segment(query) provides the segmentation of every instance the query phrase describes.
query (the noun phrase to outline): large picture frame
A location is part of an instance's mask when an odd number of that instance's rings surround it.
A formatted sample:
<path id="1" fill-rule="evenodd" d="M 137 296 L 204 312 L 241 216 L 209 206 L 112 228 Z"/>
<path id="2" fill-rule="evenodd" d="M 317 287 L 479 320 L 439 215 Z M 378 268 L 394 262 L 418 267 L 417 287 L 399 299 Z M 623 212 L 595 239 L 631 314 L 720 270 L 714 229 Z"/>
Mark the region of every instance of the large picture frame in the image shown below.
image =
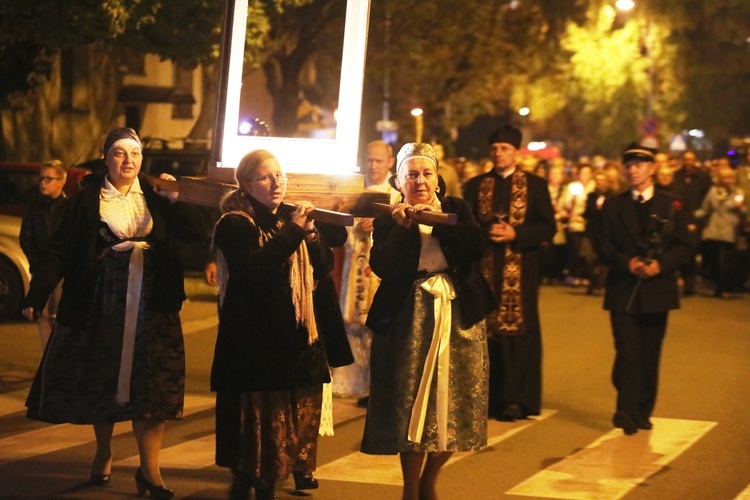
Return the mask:
<path id="1" fill-rule="evenodd" d="M 224 109 L 219 109 L 219 116 L 223 115 L 223 123 L 216 122 L 219 135 L 214 142 L 214 149 L 221 148 L 218 152 L 214 150 L 215 164 L 209 170 L 209 179 L 231 183 L 234 169 L 244 154 L 254 149 L 267 149 L 273 153 L 288 173 L 340 175 L 357 173 L 357 159 L 366 50 L 370 0 L 347 0 L 339 90 L 339 95 L 335 139 L 323 139 L 249 136 L 239 134 L 238 126 L 240 115 L 240 94 L 242 82 L 248 4 L 247 0 L 229 0 L 226 22 L 228 26 L 231 15 L 231 38 L 225 37 L 225 51 L 228 43 L 228 63 L 227 74 L 222 80 L 224 100 Z"/>

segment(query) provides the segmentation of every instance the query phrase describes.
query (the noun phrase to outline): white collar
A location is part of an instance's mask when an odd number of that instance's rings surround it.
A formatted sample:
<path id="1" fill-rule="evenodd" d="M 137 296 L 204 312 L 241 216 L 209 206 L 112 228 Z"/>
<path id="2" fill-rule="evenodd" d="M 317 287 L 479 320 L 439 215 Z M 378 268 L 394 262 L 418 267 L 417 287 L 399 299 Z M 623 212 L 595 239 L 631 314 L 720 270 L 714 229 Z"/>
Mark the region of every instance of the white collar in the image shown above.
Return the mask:
<path id="1" fill-rule="evenodd" d="M 512 167 L 499 173 L 499 175 L 504 179 L 506 179 L 511 176 L 515 172 L 517 167 L 515 166 Z"/>
<path id="2" fill-rule="evenodd" d="M 634 189 L 631 189 L 631 193 L 632 199 L 637 201 L 639 195 L 643 197 L 644 202 L 648 201 L 654 196 L 655 188 L 653 184 L 646 188 L 643 192 L 639 192 Z"/>
<path id="3" fill-rule="evenodd" d="M 100 192 L 102 198 L 108 199 L 120 197 L 126 197 L 127 195 L 122 194 L 111 182 L 108 175 L 105 176 L 103 185 Z M 128 194 L 133 193 L 139 194 L 143 194 L 140 183 L 137 176 L 134 181 L 129 190 Z"/>

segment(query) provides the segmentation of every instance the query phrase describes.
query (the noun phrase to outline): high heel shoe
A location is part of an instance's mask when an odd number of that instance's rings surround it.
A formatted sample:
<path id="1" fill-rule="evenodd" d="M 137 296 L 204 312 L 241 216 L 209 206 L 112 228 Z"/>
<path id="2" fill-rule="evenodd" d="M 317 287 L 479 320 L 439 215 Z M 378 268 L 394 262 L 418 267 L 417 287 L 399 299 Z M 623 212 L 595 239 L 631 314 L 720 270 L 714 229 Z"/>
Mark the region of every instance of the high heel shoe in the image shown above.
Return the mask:
<path id="1" fill-rule="evenodd" d="M 151 497 L 163 499 L 167 498 L 171 498 L 175 495 L 173 491 L 162 486 L 154 485 L 148 482 L 143 475 L 140 466 L 135 475 L 135 479 L 138 495 L 139 496 L 144 496 L 147 489 Z"/>
<path id="2" fill-rule="evenodd" d="M 300 490 L 317 489 L 319 485 L 318 481 L 314 478 L 312 472 L 297 471 L 293 471 L 293 476 L 295 484 L 295 489 Z"/>
<path id="3" fill-rule="evenodd" d="M 97 474 L 91 473 L 90 478 L 89 484 L 96 486 L 104 486 L 110 483 L 110 474 Z"/>
<path id="4" fill-rule="evenodd" d="M 107 468 L 111 467 L 111 453 L 104 461 L 98 460 L 96 456 L 91 467 L 91 472 L 89 482 L 90 486 L 104 486 L 110 483 L 110 472 L 105 472 Z"/>

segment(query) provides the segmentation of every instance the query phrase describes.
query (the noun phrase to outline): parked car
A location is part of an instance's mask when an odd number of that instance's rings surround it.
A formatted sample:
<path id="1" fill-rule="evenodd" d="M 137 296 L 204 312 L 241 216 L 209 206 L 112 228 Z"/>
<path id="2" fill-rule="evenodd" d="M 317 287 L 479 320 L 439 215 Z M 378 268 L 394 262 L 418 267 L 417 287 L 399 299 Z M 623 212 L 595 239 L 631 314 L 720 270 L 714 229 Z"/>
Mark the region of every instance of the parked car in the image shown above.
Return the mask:
<path id="1" fill-rule="evenodd" d="M 20 246 L 18 235 L 19 236 L 22 218 L 17 216 L 0 214 L 0 321 L 7 320 L 18 313 L 23 299 L 28 289 L 31 278 L 28 261 Z"/>

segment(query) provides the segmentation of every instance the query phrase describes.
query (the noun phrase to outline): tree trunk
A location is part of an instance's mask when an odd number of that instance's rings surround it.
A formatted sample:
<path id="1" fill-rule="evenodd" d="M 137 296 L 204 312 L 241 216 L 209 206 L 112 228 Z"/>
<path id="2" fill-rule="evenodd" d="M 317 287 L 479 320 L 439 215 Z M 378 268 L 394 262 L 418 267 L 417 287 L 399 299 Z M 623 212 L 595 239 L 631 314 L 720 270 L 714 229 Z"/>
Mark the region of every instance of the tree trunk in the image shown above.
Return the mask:
<path id="1" fill-rule="evenodd" d="M 188 136 L 195 139 L 211 139 L 215 123 L 218 103 L 219 70 L 220 65 L 218 61 L 213 62 L 202 65 L 202 105 L 197 119 L 193 127 Z"/>

